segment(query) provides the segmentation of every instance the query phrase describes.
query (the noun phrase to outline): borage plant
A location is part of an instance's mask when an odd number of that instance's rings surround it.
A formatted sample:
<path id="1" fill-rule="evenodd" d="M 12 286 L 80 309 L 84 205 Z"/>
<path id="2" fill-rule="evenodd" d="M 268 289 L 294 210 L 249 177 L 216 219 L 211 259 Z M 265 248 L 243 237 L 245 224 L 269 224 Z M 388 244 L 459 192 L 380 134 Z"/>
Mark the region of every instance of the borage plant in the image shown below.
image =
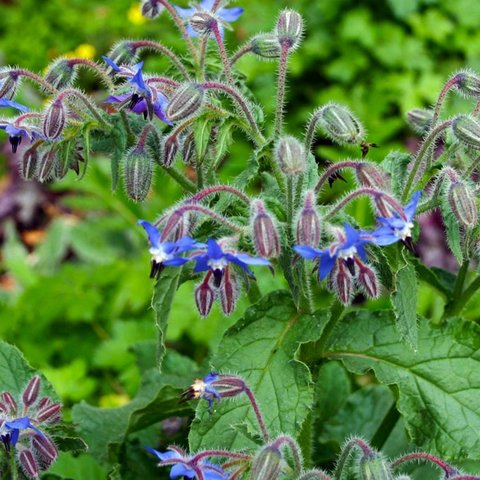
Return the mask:
<path id="1" fill-rule="evenodd" d="M 183 57 L 156 40 L 126 40 L 118 42 L 99 64 L 84 59 L 59 58 L 40 76 L 21 68 L 4 68 L 0 73 L 0 106 L 15 108 L 20 114 L 0 120 L 18 157 L 23 177 L 44 182 L 64 177 L 71 169 L 82 177 L 94 153 L 110 154 L 113 191 L 121 178 L 130 200 L 140 202 L 152 193 L 153 168 L 158 168 L 184 191 L 184 198 L 154 219 L 138 220 L 148 238 L 154 291 L 152 304 L 159 333 L 154 363 L 147 347 L 137 350 L 144 380 L 137 397 L 129 404 L 116 409 L 101 409 L 82 404 L 73 408 L 73 420 L 96 459 L 110 470 L 110 478 L 154 478 L 157 465 L 171 467 L 170 478 L 225 479 L 378 479 L 439 478 L 435 470 L 404 470 L 405 463 L 423 460 L 438 467 L 442 478 L 465 480 L 479 477 L 464 473 L 439 457 L 476 469 L 479 464 L 464 462 L 480 460 L 479 335 L 476 323 L 461 316 L 480 286 L 480 277 L 476 274 L 479 234 L 475 179 L 480 147 L 480 77 L 471 71 L 456 72 L 445 85 L 433 110 L 414 109 L 408 119 L 424 137 L 417 154 L 390 152 L 380 164 L 367 160 L 371 143 L 360 121 L 347 107 L 332 102 L 313 110 L 302 138 L 284 133 L 288 61 L 300 45 L 305 28 L 299 12 L 282 10 L 271 32 L 256 34 L 232 55 L 226 50 L 226 30 L 244 11 L 217 0 L 205 0 L 186 9 L 164 0 L 145 0 L 140 8 L 147 18 L 171 16 L 186 43 Z M 179 394 L 199 369 L 191 360 L 166 349 L 164 339 L 172 303 L 181 283 L 197 282 L 192 302 L 201 317 L 208 317 L 216 301 L 225 316 L 234 312 L 239 296 L 246 296 L 252 305 L 235 325 L 228 329 L 209 363 L 215 370 Z M 5 393 L 0 408 L 5 463 L 16 473 L 13 451 L 26 476 L 33 479 L 56 458 L 56 446 L 40 428 L 42 407 L 30 418 L 27 408 L 13 414 Z M 441 210 L 449 248 L 461 266 L 457 275 L 425 265 L 419 257 L 419 215 L 435 209 Z M 277 62 L 276 109 L 269 123 L 237 67 L 244 55 Z M 189 433 L 188 449 L 169 444 L 165 430 L 158 441 L 159 422 L 166 419 L 178 426 L 192 413 L 189 399 L 206 398 L 207 403 L 198 406 Z M 436 322 L 416 316 L 418 281 L 430 284 L 444 304 L 444 316 Z M 34 112 L 14 100 L 23 79 L 33 80 L 50 99 L 43 111 Z M 315 136 L 320 132 L 352 153 L 352 158 L 328 164 L 315 156 Z M 101 105 L 74 85 L 78 68 L 89 68 L 108 90 Z M 474 99 L 473 112 L 442 120 L 442 107 L 449 91 Z M 166 57 L 172 66 L 164 73 L 147 72 L 140 55 L 146 50 Z M 359 224 L 350 205 L 361 197 L 367 197 L 373 214 L 369 223 Z M 248 160 L 229 154 L 234 138 L 239 141 L 241 132 L 252 147 Z M 257 281 L 254 274 L 265 269 L 283 278 L 284 290 L 268 291 L 268 274 Z M 354 187 L 338 198 L 331 186 L 351 171 Z M 241 164 L 241 174 L 225 183 L 220 180 L 225 163 Z"/>

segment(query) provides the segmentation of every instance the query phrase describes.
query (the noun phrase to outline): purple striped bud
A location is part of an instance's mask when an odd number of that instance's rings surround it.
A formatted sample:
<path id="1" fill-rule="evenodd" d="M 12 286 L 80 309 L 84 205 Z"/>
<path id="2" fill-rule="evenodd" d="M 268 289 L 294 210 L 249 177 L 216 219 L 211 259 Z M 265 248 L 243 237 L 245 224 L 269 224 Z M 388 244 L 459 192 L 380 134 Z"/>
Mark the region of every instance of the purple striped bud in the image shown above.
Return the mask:
<path id="1" fill-rule="evenodd" d="M 34 455 L 30 449 L 23 449 L 19 451 L 18 459 L 20 464 L 26 476 L 29 478 L 35 479 L 38 478 L 39 472 L 39 466 L 36 460 Z"/>
<path id="2" fill-rule="evenodd" d="M 389 190 L 389 181 L 387 175 L 379 168 L 371 163 L 365 162 L 363 163 L 358 163 L 355 170 L 356 175 L 358 183 L 362 186 L 372 188 L 379 190 Z"/>
<path id="3" fill-rule="evenodd" d="M 58 139 L 61 135 L 65 126 L 67 114 L 64 106 L 62 100 L 55 100 L 50 104 L 45 113 L 43 124 L 43 133 L 45 137 L 49 140 L 54 140 Z"/>
<path id="4" fill-rule="evenodd" d="M 448 192 L 448 198 L 449 206 L 460 224 L 464 227 L 471 228 L 477 225 L 478 221 L 478 212 L 476 198 L 472 190 L 462 181 L 451 183 Z"/>
<path id="5" fill-rule="evenodd" d="M 238 290 L 237 286 L 236 277 L 234 273 L 227 267 L 225 270 L 223 281 L 220 287 L 220 298 L 221 302 L 222 310 L 225 315 L 230 315 L 234 310 L 236 305 L 236 301 L 238 296 Z"/>
<path id="6" fill-rule="evenodd" d="M 47 465 L 49 465 L 55 461 L 58 456 L 58 450 L 56 446 L 53 442 L 47 435 L 43 434 L 44 435 L 35 434 L 32 439 L 31 445 L 35 452 L 39 454 Z"/>
<path id="7" fill-rule="evenodd" d="M 37 400 L 41 382 L 40 376 L 36 375 L 30 380 L 24 391 L 22 395 L 22 399 L 24 406 L 29 407 Z"/>
<path id="8" fill-rule="evenodd" d="M 361 458 L 359 466 L 360 470 L 360 480 L 393 480 L 393 476 L 387 462 L 382 455 L 376 453 L 372 455 L 365 455 Z"/>
<path id="9" fill-rule="evenodd" d="M 286 45 L 291 50 L 296 49 L 300 44 L 302 38 L 304 25 L 303 18 L 298 12 L 287 9 L 281 12 L 277 21 L 276 28 L 276 33 L 278 37 L 278 41 L 280 45 Z"/>
<path id="10" fill-rule="evenodd" d="M 0 98 L 6 98 L 10 100 L 15 96 L 18 87 L 20 82 L 20 76 L 15 72 L 8 69 L 0 70 Z"/>
<path id="11" fill-rule="evenodd" d="M 55 172 L 54 168 L 58 160 L 57 152 L 55 147 L 52 147 L 47 150 L 43 154 L 38 163 L 37 175 L 37 179 L 42 183 L 52 178 L 52 174 Z"/>
<path id="12" fill-rule="evenodd" d="M 361 289 L 368 297 L 373 298 L 377 298 L 379 295 L 379 284 L 377 276 L 375 271 L 369 266 L 360 261 L 356 256 L 355 258 L 355 262 L 359 268 L 357 279 L 358 285 Z"/>
<path id="13" fill-rule="evenodd" d="M 209 36 L 214 30 L 218 23 L 217 19 L 210 12 L 204 11 L 200 11 L 193 14 L 190 18 L 189 23 L 192 28 L 195 32 L 201 36 Z"/>
<path id="14" fill-rule="evenodd" d="M 189 132 L 191 133 L 187 134 L 183 140 L 182 147 L 182 151 L 181 153 L 184 163 L 188 165 L 194 165 L 196 158 L 196 149 L 194 132 Z"/>
<path id="15" fill-rule="evenodd" d="M 407 113 L 407 120 L 409 124 L 413 130 L 420 134 L 425 134 L 430 128 L 433 117 L 433 111 L 430 109 L 421 109 L 417 108 L 412 110 Z"/>
<path id="16" fill-rule="evenodd" d="M 4 403 L 0 402 L 0 412 L 7 413 L 8 413 L 8 409 L 6 405 Z M 2 423 L 3 425 L 3 420 L 0 420 Z"/>
<path id="17" fill-rule="evenodd" d="M 126 155 L 124 171 L 124 182 L 127 194 L 129 198 L 137 202 L 143 201 L 149 193 L 152 181 L 153 171 L 153 159 L 148 150 L 137 146 L 131 149 Z"/>
<path id="18" fill-rule="evenodd" d="M 337 260 L 337 268 L 335 268 L 331 275 L 333 276 L 332 280 L 332 284 L 333 288 L 341 302 L 345 305 L 348 305 L 350 302 L 352 294 L 352 288 L 353 284 L 352 277 L 345 264 L 344 260 Z"/>
<path id="19" fill-rule="evenodd" d="M 165 7 L 157 0 L 143 0 L 141 7 L 141 12 L 144 17 L 151 19 L 155 19 L 164 11 Z"/>
<path id="20" fill-rule="evenodd" d="M 4 392 L 1 396 L 1 401 L 6 408 L 6 411 L 11 415 L 15 416 L 17 412 L 17 404 L 14 399 L 12 395 L 8 392 Z"/>
<path id="21" fill-rule="evenodd" d="M 277 257 L 280 255 L 280 239 L 279 234 L 272 217 L 265 209 L 264 203 L 260 200 L 252 201 L 252 222 L 253 238 L 256 250 L 259 256 L 266 257 L 266 258 Z"/>
<path id="22" fill-rule="evenodd" d="M 44 77 L 47 82 L 51 84 L 54 88 L 59 89 L 65 88 L 71 86 L 75 80 L 76 76 L 77 69 L 75 63 L 69 59 L 65 58 L 59 58 L 52 63 L 48 68 L 46 72 Z"/>
<path id="23" fill-rule="evenodd" d="M 281 48 L 277 36 L 271 33 L 262 33 L 253 37 L 250 42 L 251 50 L 252 52 L 261 58 L 270 59 L 279 59 L 281 52 Z"/>
<path id="24" fill-rule="evenodd" d="M 455 74 L 452 78 L 456 80 L 455 87 L 459 93 L 467 97 L 480 97 L 480 76 L 474 72 L 466 70 L 464 70 Z"/>
<path id="25" fill-rule="evenodd" d="M 129 65 L 134 64 L 138 58 L 137 49 L 134 45 L 132 41 L 127 40 L 123 40 L 114 44 L 107 56 L 107 57 L 111 59 L 115 64 L 120 65 L 124 64 Z M 111 66 L 106 66 L 107 71 L 112 70 Z"/>
<path id="26" fill-rule="evenodd" d="M 193 83 L 187 83 L 182 85 L 176 90 L 167 107 L 165 114 L 173 123 L 187 118 L 198 112 L 202 106 L 204 98 L 204 90 L 200 85 Z"/>
<path id="27" fill-rule="evenodd" d="M 304 205 L 298 216 L 296 226 L 296 243 L 299 245 L 307 245 L 316 248 L 320 240 L 321 229 L 320 224 L 320 218 L 315 206 L 315 195 L 314 191 L 307 191 L 305 195 Z"/>
<path id="28" fill-rule="evenodd" d="M 459 115 L 453 119 L 452 124 L 452 130 L 455 137 L 459 142 L 468 147 L 471 147 L 475 149 L 480 149 L 480 124 L 474 117 L 467 115 Z"/>
<path id="29" fill-rule="evenodd" d="M 341 145 L 348 144 L 361 144 L 365 138 L 365 129 L 361 123 L 347 107 L 333 103 L 329 103 L 320 109 L 318 113 L 319 117 L 319 122 L 326 133 L 333 141 Z"/>
<path id="30" fill-rule="evenodd" d="M 37 405 L 37 409 L 39 410 L 53 403 L 49 397 L 42 397 L 39 401 Z"/>
<path id="31" fill-rule="evenodd" d="M 21 158 L 20 165 L 20 173 L 22 177 L 26 180 L 31 180 L 35 178 L 38 166 L 39 155 L 37 146 L 33 144 L 33 146 L 25 150 Z"/>
<path id="32" fill-rule="evenodd" d="M 210 312 L 214 302 L 216 294 L 210 283 L 211 272 L 208 272 L 201 284 L 196 287 L 195 292 L 195 300 L 197 308 L 202 318 L 206 317 Z"/>
<path id="33" fill-rule="evenodd" d="M 163 147 L 163 153 L 162 157 L 163 159 L 163 163 L 165 167 L 170 167 L 173 163 L 175 159 L 180 146 L 179 140 L 177 135 L 174 134 L 167 137 L 164 142 Z"/>
<path id="34" fill-rule="evenodd" d="M 305 159 L 305 152 L 303 144 L 298 141 L 294 136 L 287 136 L 280 138 L 275 149 L 275 156 L 280 168 L 285 175 L 290 176 L 296 175 L 305 171 L 306 166 Z"/>
<path id="35" fill-rule="evenodd" d="M 275 445 L 267 445 L 261 449 L 259 453 L 255 457 L 252 464 L 251 473 L 249 479 L 252 480 L 276 480 L 280 478 L 281 472 L 282 456 L 280 451 Z"/>
<path id="36" fill-rule="evenodd" d="M 37 414 L 35 416 L 35 420 L 40 423 L 43 422 L 51 423 L 55 423 L 57 418 L 59 417 L 62 406 L 59 402 L 54 404 L 48 405 L 38 410 Z"/>

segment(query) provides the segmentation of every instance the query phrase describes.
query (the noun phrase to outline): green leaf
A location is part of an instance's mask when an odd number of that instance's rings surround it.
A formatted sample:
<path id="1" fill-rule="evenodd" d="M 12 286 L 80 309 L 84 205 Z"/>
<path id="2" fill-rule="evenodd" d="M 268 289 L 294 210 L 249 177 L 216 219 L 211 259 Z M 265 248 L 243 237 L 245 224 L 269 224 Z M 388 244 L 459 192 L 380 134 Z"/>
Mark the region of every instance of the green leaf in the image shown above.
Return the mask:
<path id="1" fill-rule="evenodd" d="M 425 282 L 436 289 L 443 294 L 446 299 L 450 298 L 452 294 L 456 276 L 450 272 L 437 268 L 427 268 L 418 258 L 412 258 L 411 261 L 414 266 L 419 279 Z"/>
<path id="2" fill-rule="evenodd" d="M 181 267 L 171 267 L 164 270 L 155 284 L 152 302 L 152 307 L 155 312 L 156 323 L 159 333 L 158 339 L 157 356 L 158 364 L 161 369 L 164 354 L 165 356 L 165 339 L 169 316 L 174 297 L 177 290 L 182 269 Z"/>
<path id="3" fill-rule="evenodd" d="M 211 119 L 207 117 L 195 123 L 194 131 L 195 145 L 197 158 L 200 163 L 202 162 L 205 156 L 207 151 L 208 145 L 211 139 L 212 121 Z"/>
<path id="4" fill-rule="evenodd" d="M 463 255 L 461 241 L 461 236 L 459 223 L 457 219 L 453 213 L 448 202 L 448 198 L 446 195 L 442 195 L 442 200 L 441 209 L 443 221 L 446 229 L 446 234 L 448 246 L 460 265 L 463 263 Z"/>
<path id="5" fill-rule="evenodd" d="M 224 372 L 234 372 L 243 378 L 254 393 L 272 438 L 281 432 L 297 436 L 313 402 L 313 392 L 310 373 L 306 365 L 295 358 L 300 344 L 313 341 L 319 338 L 327 317 L 327 313 L 318 313 L 313 315 L 303 314 L 297 311 L 290 295 L 282 290 L 270 294 L 248 309 L 242 319 L 227 331 L 212 362 L 215 371 Z M 224 400 L 216 405 L 212 416 L 207 412 L 206 402 L 202 402 L 197 409 L 197 417 L 192 426 L 189 438 L 191 450 L 196 450 L 207 447 L 219 447 L 236 450 L 244 448 L 255 448 L 256 444 L 250 437 L 260 431 L 250 404 L 245 395 L 233 400 Z M 242 432 L 246 428 L 249 433 L 246 437 Z"/>
<path id="6" fill-rule="evenodd" d="M 113 128 L 112 128 L 110 133 L 113 144 L 113 148 L 111 154 L 111 187 L 112 191 L 115 191 L 118 182 L 120 166 L 122 160 L 125 154 L 127 146 L 127 136 L 119 117 L 117 117 Z"/>
<path id="7" fill-rule="evenodd" d="M 404 343 L 397 338 L 394 320 L 389 312 L 358 311 L 347 314 L 336 327 L 327 346 L 325 356 L 334 359 L 341 359 L 349 370 L 360 374 L 372 369 L 381 383 L 394 384 L 398 387 L 398 410 L 403 416 L 407 430 L 414 443 L 420 447 L 447 459 L 456 459 L 468 456 L 472 459 L 480 459 L 480 404 L 477 399 L 480 386 L 480 331 L 476 325 L 466 324 L 458 319 L 452 319 L 440 328 L 434 328 L 424 320 L 420 322 L 417 353 L 405 348 Z"/>
<path id="8" fill-rule="evenodd" d="M 407 165 L 412 161 L 412 156 L 403 152 L 391 151 L 385 158 L 380 165 L 384 170 L 390 174 L 391 180 L 391 184 L 393 192 L 397 197 L 401 197 L 403 193 L 403 188 L 407 173 Z"/>
<path id="9" fill-rule="evenodd" d="M 396 324 L 402 338 L 415 350 L 417 349 L 417 339 L 418 341 L 416 308 L 417 306 L 417 281 L 414 266 L 409 263 L 405 262 L 395 274 L 395 291 L 392 293 L 391 300 L 396 320 Z"/>

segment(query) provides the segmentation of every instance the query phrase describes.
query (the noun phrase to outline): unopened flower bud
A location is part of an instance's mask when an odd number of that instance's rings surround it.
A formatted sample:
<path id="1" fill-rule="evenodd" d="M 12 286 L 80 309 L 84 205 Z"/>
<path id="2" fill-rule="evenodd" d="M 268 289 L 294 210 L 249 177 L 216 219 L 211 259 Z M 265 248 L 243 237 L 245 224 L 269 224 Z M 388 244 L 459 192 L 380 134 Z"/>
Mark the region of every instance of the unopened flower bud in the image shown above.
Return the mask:
<path id="1" fill-rule="evenodd" d="M 70 59 L 64 58 L 59 58 L 52 63 L 48 68 L 46 72 L 44 77 L 47 82 L 57 89 L 65 88 L 72 85 L 76 77 L 76 70 L 75 65 Z"/>
<path id="2" fill-rule="evenodd" d="M 10 100 L 14 97 L 20 82 L 21 77 L 14 72 L 9 69 L 0 70 L 0 98 L 6 98 Z"/>
<path id="3" fill-rule="evenodd" d="M 52 174 L 54 173 L 56 164 L 58 160 L 57 152 L 55 147 L 52 147 L 47 150 L 44 153 L 41 157 L 38 164 L 38 169 L 36 174 L 38 181 L 43 183 L 52 178 Z"/>
<path id="4" fill-rule="evenodd" d="M 18 455 L 18 459 L 21 466 L 23 470 L 27 477 L 32 478 L 38 478 L 39 472 L 39 466 L 36 460 L 34 455 L 30 449 L 22 449 Z"/>
<path id="5" fill-rule="evenodd" d="M 43 133 L 45 137 L 49 140 L 54 140 L 59 138 L 65 126 L 67 114 L 62 101 L 57 100 L 52 102 L 45 112 L 43 123 Z"/>
<path id="6" fill-rule="evenodd" d="M 238 290 L 237 285 L 235 273 L 231 272 L 229 268 L 226 268 L 224 277 L 222 283 L 220 287 L 220 298 L 221 302 L 222 310 L 225 315 L 230 315 L 234 311 L 236 303 Z"/>
<path id="7" fill-rule="evenodd" d="M 372 188 L 379 190 L 389 190 L 389 183 L 387 175 L 379 168 L 371 163 L 365 162 L 363 163 L 359 163 L 356 168 L 355 171 L 358 183 L 362 186 Z"/>
<path id="8" fill-rule="evenodd" d="M 1 396 L 1 400 L 2 404 L 6 407 L 8 413 L 12 415 L 15 415 L 17 411 L 17 405 L 12 395 L 8 392 L 4 392 Z"/>
<path id="9" fill-rule="evenodd" d="M 263 447 L 253 460 L 250 477 L 250 480 L 276 480 L 280 477 L 281 471 L 282 455 L 278 448 L 272 445 L 268 445 Z"/>
<path id="10" fill-rule="evenodd" d="M 368 297 L 373 298 L 377 298 L 379 294 L 379 284 L 377 276 L 375 271 L 371 267 L 356 259 L 356 263 L 359 268 L 357 279 L 358 285 L 361 289 Z"/>
<path id="11" fill-rule="evenodd" d="M 36 375 L 30 380 L 24 391 L 22 395 L 22 399 L 24 406 L 29 407 L 37 400 L 41 382 L 40 376 Z"/>
<path id="12" fill-rule="evenodd" d="M 167 117 L 173 122 L 182 120 L 196 113 L 202 107 L 204 96 L 204 90 L 200 85 L 193 83 L 186 83 L 178 88 L 175 92 L 170 101 L 165 112 Z"/>
<path id="13" fill-rule="evenodd" d="M 153 170 L 153 160 L 147 149 L 140 147 L 134 147 L 127 153 L 125 161 L 124 179 L 127 195 L 128 193 L 129 198 L 137 202 L 143 201 L 148 194 L 151 186 Z"/>
<path id="14" fill-rule="evenodd" d="M 252 52 L 262 58 L 269 59 L 278 59 L 281 53 L 281 49 L 279 41 L 276 35 L 269 33 L 262 33 L 253 37 L 250 42 Z"/>
<path id="15" fill-rule="evenodd" d="M 430 109 L 423 109 L 417 108 L 412 110 L 407 113 L 407 120 L 412 129 L 418 133 L 423 134 L 427 132 L 430 128 L 433 117 L 433 111 Z"/>
<path id="16" fill-rule="evenodd" d="M 448 192 L 448 201 L 451 209 L 460 224 L 465 227 L 474 227 L 478 222 L 478 212 L 475 195 L 469 187 L 462 181 L 451 183 Z"/>
<path id="17" fill-rule="evenodd" d="M 474 72 L 466 70 L 456 73 L 452 78 L 456 80 L 455 87 L 458 91 L 460 93 L 468 97 L 480 97 L 480 76 Z"/>
<path id="18" fill-rule="evenodd" d="M 32 446 L 35 450 L 40 455 L 47 465 L 51 464 L 58 456 L 58 452 L 57 448 L 51 439 L 47 435 L 43 434 L 44 435 L 35 434 L 32 439 Z"/>
<path id="19" fill-rule="evenodd" d="M 296 226 L 296 243 L 299 245 L 307 245 L 316 248 L 320 240 L 321 227 L 320 226 L 320 218 L 315 206 L 315 193 L 312 191 L 307 191 L 305 195 L 304 205 L 298 216 Z"/>
<path id="20" fill-rule="evenodd" d="M 341 302 L 345 305 L 349 304 L 351 299 L 353 282 L 352 277 L 345 264 L 343 260 L 339 260 L 337 263 L 337 268 L 334 269 L 331 274 L 332 275 L 331 284 L 333 288 Z"/>
<path id="21" fill-rule="evenodd" d="M 189 23 L 192 28 L 195 32 L 201 36 L 207 36 L 211 34 L 217 24 L 217 20 L 210 12 L 204 11 L 200 11 L 193 14 L 190 18 Z"/>
<path id="22" fill-rule="evenodd" d="M 367 456 L 363 456 L 360 461 L 360 480 L 393 480 L 393 476 L 389 467 L 382 455 L 378 454 L 375 454 Z"/>
<path id="23" fill-rule="evenodd" d="M 452 130 L 455 137 L 459 142 L 467 146 L 476 149 L 480 149 L 480 124 L 474 117 L 467 115 L 459 115 L 455 117 L 452 123 Z"/>
<path id="24" fill-rule="evenodd" d="M 253 218 L 252 222 L 253 236 L 256 251 L 260 256 L 269 258 L 274 257 L 278 257 L 280 254 L 280 239 L 278 231 L 270 214 L 265 210 L 265 206 L 261 200 L 257 200 L 252 203 L 252 212 Z"/>
<path id="25" fill-rule="evenodd" d="M 359 120 L 355 117 L 349 109 L 344 106 L 333 103 L 329 103 L 320 109 L 319 114 L 319 121 L 324 130 L 331 139 L 340 145 L 347 144 L 359 144 L 365 139 L 365 131 L 363 126 Z"/>
<path id="26" fill-rule="evenodd" d="M 26 180 L 32 180 L 36 175 L 38 163 L 39 155 L 37 146 L 34 145 L 23 152 L 20 163 L 20 173 L 22 177 Z"/>
<path id="27" fill-rule="evenodd" d="M 132 64 L 136 62 L 138 58 L 137 50 L 134 46 L 132 41 L 123 40 L 114 44 L 106 57 L 110 58 L 115 64 L 120 65 L 124 64 L 128 65 Z M 109 71 L 112 69 L 110 66 L 106 66 L 107 70 Z"/>
<path id="28" fill-rule="evenodd" d="M 167 137 L 164 142 L 163 149 L 163 153 L 162 157 L 163 159 L 163 163 L 165 167 L 170 167 L 174 161 L 180 146 L 179 140 L 177 135 L 174 134 Z"/>
<path id="29" fill-rule="evenodd" d="M 208 273 L 207 275 L 200 285 L 197 286 L 195 290 L 195 300 L 197 308 L 199 312 L 202 317 L 206 317 L 210 312 L 214 302 L 216 294 L 214 290 L 210 284 L 210 276 Z"/>
<path id="30" fill-rule="evenodd" d="M 288 176 L 292 176 L 301 173 L 305 170 L 305 151 L 302 143 L 298 141 L 295 137 L 290 136 L 286 136 L 279 139 L 275 151 L 275 156 L 283 173 Z"/>
<path id="31" fill-rule="evenodd" d="M 141 12 L 143 16 L 150 19 L 154 19 L 158 17 L 162 13 L 165 8 L 158 0 L 143 0 L 141 7 Z"/>
<path id="32" fill-rule="evenodd" d="M 182 144 L 182 149 L 181 153 L 184 163 L 188 165 L 194 165 L 196 157 L 196 149 L 194 132 L 192 131 L 184 137 Z"/>
<path id="33" fill-rule="evenodd" d="M 297 48 L 300 44 L 303 32 L 303 18 L 298 12 L 287 9 L 281 12 L 276 25 L 276 31 L 278 38 L 279 45 L 287 45 L 290 50 Z"/>
<path id="34" fill-rule="evenodd" d="M 55 423 L 55 421 L 59 418 L 62 405 L 59 403 L 55 403 L 53 404 L 49 404 L 38 410 L 37 414 L 34 418 L 39 422 Z"/>

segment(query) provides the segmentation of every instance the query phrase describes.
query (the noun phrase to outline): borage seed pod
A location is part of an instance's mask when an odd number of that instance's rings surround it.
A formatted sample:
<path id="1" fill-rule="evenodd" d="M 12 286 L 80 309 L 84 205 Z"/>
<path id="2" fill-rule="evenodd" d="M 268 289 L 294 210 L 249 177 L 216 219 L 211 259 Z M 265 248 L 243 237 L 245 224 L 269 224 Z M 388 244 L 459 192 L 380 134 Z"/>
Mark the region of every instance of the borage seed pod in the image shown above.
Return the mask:
<path id="1" fill-rule="evenodd" d="M 422 109 L 418 108 L 412 110 L 407 113 L 407 120 L 411 128 L 416 132 L 421 135 L 425 134 L 430 128 L 432 122 L 433 116 L 433 111 L 430 109 Z"/>
<path id="2" fill-rule="evenodd" d="M 372 188 L 379 190 L 385 191 L 389 191 L 389 180 L 387 176 L 380 168 L 373 164 L 368 162 L 364 162 L 362 163 L 358 163 L 355 169 L 356 178 L 360 186 Z"/>
<path id="3" fill-rule="evenodd" d="M 171 167 L 175 159 L 180 147 L 179 139 L 177 134 L 172 134 L 165 138 L 163 145 L 162 153 L 163 165 L 166 167 Z"/>
<path id="4" fill-rule="evenodd" d="M 11 100 L 15 95 L 20 83 L 20 76 L 9 68 L 0 70 L 0 98 L 5 98 Z"/>
<path id="5" fill-rule="evenodd" d="M 279 139 L 275 149 L 275 157 L 283 173 L 288 176 L 293 176 L 304 172 L 306 167 L 305 158 L 305 152 L 303 144 L 294 137 L 292 136 L 286 136 Z"/>
<path id="6" fill-rule="evenodd" d="M 467 97 L 480 97 L 480 76 L 476 73 L 472 71 L 467 70 L 463 70 L 453 75 L 453 77 L 456 81 L 454 85 L 457 91 L 461 94 Z"/>
<path id="7" fill-rule="evenodd" d="M 58 158 L 56 145 L 53 145 L 44 152 L 39 161 L 37 170 L 36 175 L 37 179 L 42 183 L 52 178 L 53 174 L 54 174 L 56 165 L 59 160 Z"/>
<path id="8" fill-rule="evenodd" d="M 275 445 L 268 445 L 263 447 L 255 457 L 252 463 L 252 467 L 250 476 L 250 480 L 277 480 L 281 473 L 282 456 L 280 451 Z"/>
<path id="9" fill-rule="evenodd" d="M 201 36 L 209 36 L 213 31 L 218 24 L 217 19 L 210 12 L 204 11 L 200 11 L 193 14 L 189 20 L 189 24 L 196 33 Z"/>
<path id="10" fill-rule="evenodd" d="M 303 33 L 304 24 L 302 16 L 294 10 L 286 9 L 281 12 L 277 21 L 276 28 L 276 32 L 279 44 L 287 46 L 290 51 L 295 50 L 300 45 Z"/>
<path id="11" fill-rule="evenodd" d="M 20 173 L 22 177 L 26 180 L 31 180 L 35 178 L 37 173 L 38 163 L 39 158 L 38 145 L 34 143 L 34 145 L 26 149 L 23 153 L 20 163 Z"/>
<path id="12" fill-rule="evenodd" d="M 320 241 L 321 228 L 320 225 L 320 217 L 315 206 L 315 201 L 316 197 L 314 191 L 307 191 L 305 195 L 304 204 L 302 209 L 298 215 L 296 225 L 296 241 L 298 245 L 307 245 L 316 248 Z"/>
<path id="13" fill-rule="evenodd" d="M 18 461 L 21 466 L 23 471 L 28 478 L 34 479 L 38 478 L 39 473 L 40 469 L 36 459 L 34 455 L 30 449 L 24 448 L 18 452 Z"/>
<path id="14" fill-rule="evenodd" d="M 211 284 L 210 280 L 211 276 L 211 272 L 208 272 L 203 281 L 196 287 L 195 292 L 195 300 L 197 309 L 201 316 L 203 318 L 209 315 L 215 299 L 216 293 Z"/>
<path id="15" fill-rule="evenodd" d="M 238 297 L 238 289 L 236 276 L 234 272 L 227 267 L 225 270 L 223 281 L 219 288 L 220 298 L 222 310 L 225 315 L 229 315 L 233 313 L 236 305 L 236 301 Z"/>

